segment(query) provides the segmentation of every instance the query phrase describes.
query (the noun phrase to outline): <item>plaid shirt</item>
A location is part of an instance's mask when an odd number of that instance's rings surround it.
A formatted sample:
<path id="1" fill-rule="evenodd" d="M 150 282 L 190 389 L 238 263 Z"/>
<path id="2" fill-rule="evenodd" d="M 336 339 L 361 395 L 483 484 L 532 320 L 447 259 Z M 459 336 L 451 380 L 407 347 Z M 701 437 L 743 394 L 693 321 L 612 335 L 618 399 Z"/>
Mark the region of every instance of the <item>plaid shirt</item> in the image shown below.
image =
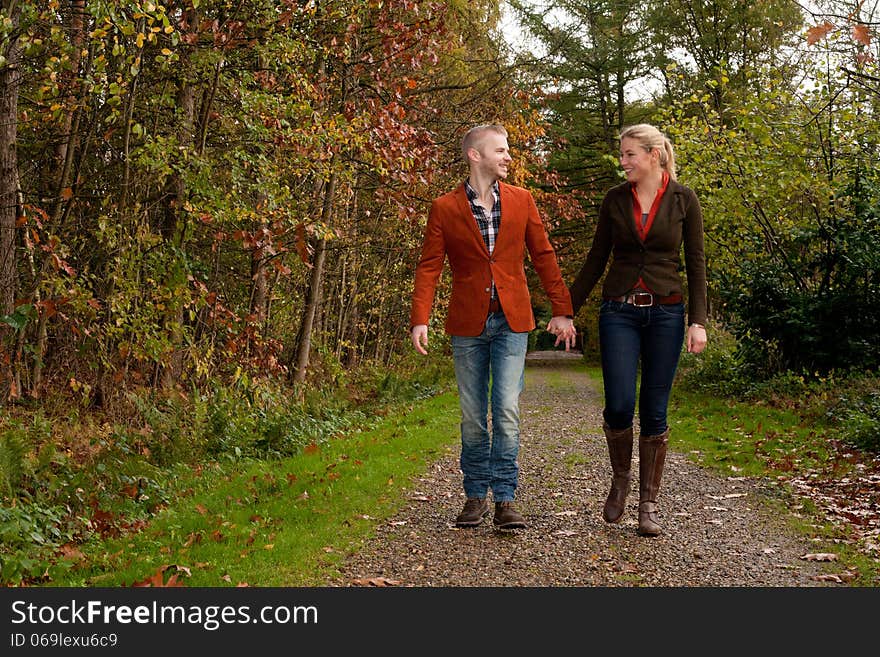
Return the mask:
<path id="1" fill-rule="evenodd" d="M 501 216 L 500 189 L 498 181 L 494 182 L 492 188 L 493 200 L 493 207 L 488 217 L 484 207 L 477 202 L 478 194 L 466 179 L 465 184 L 466 193 L 470 203 L 471 209 L 489 253 L 491 255 L 494 249 L 497 234 L 500 227 Z M 497 299 L 496 287 L 493 279 L 490 299 Z"/>

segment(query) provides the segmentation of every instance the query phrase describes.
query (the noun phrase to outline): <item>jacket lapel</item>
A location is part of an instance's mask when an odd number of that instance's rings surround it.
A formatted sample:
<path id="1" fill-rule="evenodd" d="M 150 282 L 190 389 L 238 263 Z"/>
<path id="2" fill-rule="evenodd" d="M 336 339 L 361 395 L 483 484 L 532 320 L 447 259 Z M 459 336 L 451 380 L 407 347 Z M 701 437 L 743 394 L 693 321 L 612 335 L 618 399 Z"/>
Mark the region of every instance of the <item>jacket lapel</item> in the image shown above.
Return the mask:
<path id="1" fill-rule="evenodd" d="M 668 184 L 666 192 L 662 199 L 656 215 L 655 222 L 659 221 L 665 224 L 659 230 L 662 232 L 668 230 L 668 226 L 679 218 L 681 205 L 681 187 L 674 181 L 670 180 Z"/>
<path id="2" fill-rule="evenodd" d="M 473 214 L 463 182 L 456 191 L 455 196 L 459 210 L 458 219 L 465 224 L 465 230 L 469 232 L 486 254 L 488 255 L 488 249 L 483 238 Z"/>
<path id="3" fill-rule="evenodd" d="M 504 183 L 499 181 L 500 198 L 501 206 L 501 220 L 498 232 L 496 236 L 496 251 L 506 237 L 516 235 L 517 231 L 512 228 L 519 219 L 517 213 L 523 209 L 515 202 L 510 187 Z"/>
<path id="4" fill-rule="evenodd" d="M 622 188 L 623 193 L 619 195 L 618 202 L 619 216 L 631 236 L 635 241 L 640 243 L 642 241 L 635 224 L 634 217 L 634 210 L 632 196 L 632 187 L 628 184 L 624 184 Z"/>

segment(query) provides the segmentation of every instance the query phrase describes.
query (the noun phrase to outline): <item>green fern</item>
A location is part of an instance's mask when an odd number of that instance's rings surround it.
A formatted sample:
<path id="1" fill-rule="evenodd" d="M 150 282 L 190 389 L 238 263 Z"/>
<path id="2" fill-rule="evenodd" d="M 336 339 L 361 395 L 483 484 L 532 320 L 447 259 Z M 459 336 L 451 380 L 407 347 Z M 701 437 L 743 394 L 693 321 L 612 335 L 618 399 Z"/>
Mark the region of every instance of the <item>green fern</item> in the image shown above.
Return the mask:
<path id="1" fill-rule="evenodd" d="M 26 472 L 27 466 L 28 445 L 25 434 L 19 429 L 10 429 L 0 435 L 0 483 L 4 496 L 14 497 L 21 481 Z"/>

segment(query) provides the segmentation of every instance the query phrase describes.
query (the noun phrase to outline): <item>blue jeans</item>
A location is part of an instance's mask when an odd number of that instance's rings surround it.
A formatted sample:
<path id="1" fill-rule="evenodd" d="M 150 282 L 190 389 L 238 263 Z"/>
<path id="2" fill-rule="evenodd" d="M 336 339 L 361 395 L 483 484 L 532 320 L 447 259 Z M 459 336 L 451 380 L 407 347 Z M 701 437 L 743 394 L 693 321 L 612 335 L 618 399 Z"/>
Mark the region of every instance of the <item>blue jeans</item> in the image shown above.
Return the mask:
<path id="1" fill-rule="evenodd" d="M 667 428 L 667 414 L 668 402 L 680 355 L 685 332 L 683 303 L 642 307 L 615 301 L 602 302 L 599 318 L 599 334 L 605 398 L 604 420 L 612 430 L 628 429 L 633 423 L 638 371 L 641 363 L 641 378 L 639 398 L 639 418 L 641 434 L 647 436 L 661 435 Z"/>
<path id="2" fill-rule="evenodd" d="M 453 358 L 460 400 L 461 418 L 461 449 L 460 464 L 463 475 L 463 486 L 467 498 L 484 498 L 491 487 L 494 502 L 514 501 L 518 478 L 519 422 L 519 398 L 524 382 L 524 369 L 528 338 L 528 332 L 519 333 L 511 331 L 503 312 L 489 314 L 483 332 L 477 337 L 452 336 Z M 491 441 L 488 426 L 488 414 L 491 393 L 492 430 Z"/>

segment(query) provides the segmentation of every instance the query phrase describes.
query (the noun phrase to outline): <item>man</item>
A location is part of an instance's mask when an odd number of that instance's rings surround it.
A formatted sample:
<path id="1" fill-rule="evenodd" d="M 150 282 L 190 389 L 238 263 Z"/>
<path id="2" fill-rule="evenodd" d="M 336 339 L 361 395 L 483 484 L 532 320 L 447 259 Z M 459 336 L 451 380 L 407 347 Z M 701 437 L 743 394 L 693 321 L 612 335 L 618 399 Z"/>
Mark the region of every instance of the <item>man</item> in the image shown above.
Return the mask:
<path id="1" fill-rule="evenodd" d="M 462 151 L 469 168 L 469 177 L 453 191 L 433 201 L 425 232 L 421 257 L 416 269 L 410 320 L 412 342 L 418 352 L 427 355 L 428 321 L 436 287 L 447 256 L 452 274 L 452 292 L 445 329 L 452 337 L 453 358 L 461 408 L 461 467 L 466 501 L 455 522 L 458 527 L 477 527 L 489 513 L 487 494 L 490 488 L 495 502 L 494 525 L 504 529 L 525 528 L 525 520 L 513 505 L 518 482 L 519 398 L 522 388 L 528 332 L 536 327 L 524 268 L 524 248 L 528 249 L 530 259 L 552 304 L 553 316 L 547 327 L 568 350 L 574 343 L 575 334 L 570 297 L 532 195 L 527 190 L 502 183 L 512 159 L 503 125 L 480 125 L 469 130 L 462 140 Z M 491 441 L 488 426 L 490 379 L 492 422 Z"/>

